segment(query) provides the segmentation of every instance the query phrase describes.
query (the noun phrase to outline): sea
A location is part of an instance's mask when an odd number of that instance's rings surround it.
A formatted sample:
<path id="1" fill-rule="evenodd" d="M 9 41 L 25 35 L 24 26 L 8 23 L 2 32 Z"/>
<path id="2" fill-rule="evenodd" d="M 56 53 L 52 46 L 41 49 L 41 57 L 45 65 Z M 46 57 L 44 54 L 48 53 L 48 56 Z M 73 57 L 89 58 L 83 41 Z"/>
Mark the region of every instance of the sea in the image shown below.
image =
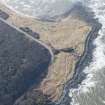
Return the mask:
<path id="1" fill-rule="evenodd" d="M 0 0 L 4 3 L 8 5 L 7 6 L 13 10 L 15 10 L 15 12 L 20 13 L 22 16 L 24 13 L 24 16 L 28 16 L 37 18 L 38 19 L 44 19 L 48 20 L 54 18 L 55 20 L 55 17 L 59 17 L 67 11 L 70 10 L 71 7 L 75 0 Z"/>
<path id="2" fill-rule="evenodd" d="M 93 40 L 92 44 L 95 46 L 92 51 L 92 58 L 91 62 L 89 62 L 88 66 L 87 66 L 84 68 L 82 73 L 85 74 L 85 80 L 84 78 L 80 84 L 79 84 L 77 88 L 70 88 L 69 91 L 69 97 L 71 97 L 70 105 L 105 105 L 105 0 L 84 0 L 80 1 L 82 2 L 84 6 L 89 8 L 94 14 L 94 17 L 92 17 L 98 21 L 98 22 L 102 24 L 102 26 L 100 30 L 98 31 L 98 35 L 96 39 L 94 40 Z"/>

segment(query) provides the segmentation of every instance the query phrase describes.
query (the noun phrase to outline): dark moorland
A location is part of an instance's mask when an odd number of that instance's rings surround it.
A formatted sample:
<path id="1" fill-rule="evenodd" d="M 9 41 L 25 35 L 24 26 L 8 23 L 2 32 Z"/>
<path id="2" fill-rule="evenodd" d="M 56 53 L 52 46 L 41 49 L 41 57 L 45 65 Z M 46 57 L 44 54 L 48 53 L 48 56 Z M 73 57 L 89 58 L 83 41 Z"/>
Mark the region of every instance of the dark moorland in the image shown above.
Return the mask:
<path id="1" fill-rule="evenodd" d="M 35 91 L 32 90 L 33 84 L 34 86 L 37 84 L 46 76 L 47 72 L 47 68 L 51 60 L 51 55 L 47 48 L 46 48 L 37 42 L 16 29 L 10 26 L 0 19 L 0 105 L 46 105 L 46 96 L 44 96 L 41 92 Z"/>

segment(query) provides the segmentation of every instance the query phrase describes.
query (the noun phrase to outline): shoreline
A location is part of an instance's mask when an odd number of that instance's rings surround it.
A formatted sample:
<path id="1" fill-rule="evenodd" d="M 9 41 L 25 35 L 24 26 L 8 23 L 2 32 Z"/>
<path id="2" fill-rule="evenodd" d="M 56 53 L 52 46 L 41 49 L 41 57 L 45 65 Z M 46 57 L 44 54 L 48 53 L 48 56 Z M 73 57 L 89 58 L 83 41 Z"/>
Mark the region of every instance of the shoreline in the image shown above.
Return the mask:
<path id="1" fill-rule="evenodd" d="M 54 55 L 51 49 L 48 45 L 37 39 L 29 35 L 25 32 L 13 25 L 0 17 L 0 20 L 12 27 L 14 27 L 14 29 L 15 29 L 26 35 L 26 36 L 35 41 L 43 46 L 48 50 L 51 55 L 51 62 L 49 63 L 52 63 L 54 59 Z"/>
<path id="2" fill-rule="evenodd" d="M 93 44 L 93 41 L 97 38 L 99 30 L 101 29 L 102 25 L 102 24 L 97 21 L 99 20 L 94 19 L 93 15 L 90 20 L 89 18 L 89 23 L 92 27 L 92 30 L 88 33 L 85 43 L 84 51 L 80 58 L 76 64 L 73 76 L 73 78 L 69 80 L 66 84 L 64 88 L 64 92 L 61 98 L 58 102 L 55 103 L 55 105 L 70 105 L 71 101 L 72 101 L 72 97 L 71 97 L 68 95 L 70 91 L 70 89 L 74 88 L 72 89 L 78 88 L 78 85 L 82 83 L 81 82 L 85 79 L 86 75 L 86 74 L 83 73 L 84 68 L 90 64 L 92 60 L 92 54 L 94 53 L 92 53 L 95 47 Z M 92 21 L 93 20 L 95 21 Z"/>
<path id="3" fill-rule="evenodd" d="M 92 30 L 89 29 L 87 33 L 84 33 L 83 35 L 86 35 L 85 37 L 86 40 L 88 35 L 86 34 Z M 74 72 L 76 72 L 74 68 L 70 70 L 72 70 L 73 73 L 75 75 L 75 73 Z M 84 43 L 86 43 L 83 39 L 84 42 L 83 42 L 83 46 L 82 46 L 84 51 L 84 47 L 85 46 Z M 69 75 L 71 77 L 69 81 L 73 80 L 71 79 L 72 78 L 72 74 L 71 73 Z M 65 86 L 66 87 L 66 85 L 65 85 L 68 80 L 67 79 L 63 87 Z M 81 21 L 82 19 L 80 19 L 80 20 L 78 19 L 77 23 L 79 21 Z M 70 28 L 69 25 L 68 25 L 69 30 L 70 30 Z M 83 24 L 83 23 L 79 23 L 77 24 L 78 25 L 78 24 Z M 74 21 L 72 20 L 72 17 L 70 21 Z M 81 54 L 81 49 L 80 49 L 80 54 Z M 60 30 L 62 30 L 59 26 Z M 78 34 L 74 34 L 74 35 L 78 35 Z M 52 30 L 54 32 L 55 30 Z M 73 31 L 70 31 L 69 33 Z M 56 35 L 59 35 L 60 33 Z M 83 36 L 80 36 L 79 38 Z M 73 44 L 76 44 L 73 42 Z M 72 59 L 71 59 L 71 62 L 72 62 Z M 19 26 L 17 25 L 16 27 Z M 66 24 L 64 24 L 65 26 Z M 71 29 L 71 30 L 73 30 L 73 29 Z M 76 30 L 77 32 L 78 30 Z M 60 47 L 59 44 L 58 45 Z M 58 73 L 60 72 L 58 71 Z M 72 24 L 72 23 L 69 23 Z M 62 24 L 59 24 L 62 25 Z M 87 24 L 84 24 L 87 25 Z M 67 31 L 64 31 L 67 32 Z M 50 72 L 50 69 L 49 69 Z M 68 95 L 68 94 L 65 94 Z M 75 65 L 73 64 L 75 66 Z M 58 69 L 58 70 L 60 70 Z M 55 84 L 55 85 L 57 85 Z M 60 98 L 62 98 L 60 97 Z M 54 103 L 53 104 L 54 105 Z M 74 15 L 75 16 L 75 15 Z M 77 17 L 78 17 L 78 16 Z M 84 21 L 85 22 L 85 21 Z M 74 24 L 74 23 L 73 23 Z M 83 25 L 84 26 L 84 25 Z M 81 27 L 81 26 L 80 26 Z M 72 28 L 72 27 L 71 27 Z M 66 33 L 67 34 L 67 33 Z M 79 33 L 80 34 L 80 33 Z M 60 36 L 61 37 L 61 36 Z M 76 41 L 76 40 L 75 40 Z M 70 43 L 69 43 L 70 44 Z M 55 44 L 54 44 L 55 45 Z M 60 56 L 61 57 L 61 56 Z M 73 60 L 74 60 L 74 59 Z M 69 62 L 70 62 L 70 61 Z M 63 69 L 64 70 L 64 69 Z M 50 74 L 51 75 L 51 74 Z M 49 77 L 48 77 L 49 78 Z M 58 99 L 59 100 L 59 99 Z"/>
<path id="4" fill-rule="evenodd" d="M 72 5 L 74 5 L 73 1 L 71 5 L 71 8 L 67 11 L 66 12 L 59 15 L 56 15 L 52 17 L 49 17 L 45 18 L 45 16 L 40 18 L 36 16 L 36 17 L 28 15 L 24 13 L 22 13 L 16 10 L 11 6 L 10 6 L 6 3 L 4 2 L 7 0 L 2 0 L 1 3 L 2 4 L 4 5 L 11 10 L 15 11 L 14 12 L 22 17 L 31 18 L 39 21 L 46 22 L 57 22 L 61 21 L 65 18 L 68 17 L 73 7 Z"/>
<path id="5" fill-rule="evenodd" d="M 49 17 L 45 19 L 44 17 L 40 18 L 32 16 L 27 15 L 24 13 L 22 13 L 16 10 L 11 6 L 9 6 L 6 2 L 5 4 L 5 0 L 0 1 L 3 2 L 1 4 L 5 5 L 5 6 L 14 12 L 18 15 L 19 15 L 24 18 L 24 17 L 29 18 L 31 18 L 39 21 L 46 22 L 44 21 L 49 22 L 56 22 L 60 21 L 65 17 L 62 17 L 66 14 L 62 14 L 59 16 Z M 59 17 L 60 19 L 56 19 Z M 68 13 L 68 12 L 67 11 L 67 13 Z M 60 17 L 61 17 L 62 18 L 60 18 Z"/>

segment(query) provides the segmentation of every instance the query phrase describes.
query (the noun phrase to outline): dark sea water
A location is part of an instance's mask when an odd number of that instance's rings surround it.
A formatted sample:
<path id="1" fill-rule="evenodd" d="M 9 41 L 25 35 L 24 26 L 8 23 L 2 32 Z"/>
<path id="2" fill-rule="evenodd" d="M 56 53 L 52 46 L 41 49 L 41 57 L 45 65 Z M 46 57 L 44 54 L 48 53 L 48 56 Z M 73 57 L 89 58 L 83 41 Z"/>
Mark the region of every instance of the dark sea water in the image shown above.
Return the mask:
<path id="1" fill-rule="evenodd" d="M 87 66 L 83 69 L 83 73 L 80 76 L 83 74 L 85 74 L 85 79 L 79 84 L 78 88 L 73 88 L 73 87 L 69 89 L 69 93 L 68 93 L 71 98 L 72 96 L 72 99 L 70 101 L 70 105 L 105 105 L 105 0 L 84 0 L 80 2 L 84 3 L 82 4 L 85 6 L 91 9 L 91 10 L 94 14 L 94 16 L 93 18 L 98 20 L 98 22 L 102 24 L 102 28 L 99 30 L 98 34 L 99 34 L 97 38 L 92 42 L 95 47 L 92 52 L 92 59 L 88 66 Z"/>

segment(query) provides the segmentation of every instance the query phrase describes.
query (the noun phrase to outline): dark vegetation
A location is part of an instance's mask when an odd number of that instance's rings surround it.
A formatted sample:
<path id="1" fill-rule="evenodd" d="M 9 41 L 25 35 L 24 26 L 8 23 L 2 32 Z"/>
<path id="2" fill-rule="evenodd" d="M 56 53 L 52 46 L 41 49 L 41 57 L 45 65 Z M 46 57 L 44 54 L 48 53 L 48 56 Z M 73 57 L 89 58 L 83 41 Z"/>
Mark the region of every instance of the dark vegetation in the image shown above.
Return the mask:
<path id="1" fill-rule="evenodd" d="M 33 31 L 28 27 L 20 27 L 21 30 L 32 36 L 37 39 L 40 39 L 40 37 L 39 33 Z"/>
<path id="2" fill-rule="evenodd" d="M 71 53 L 76 53 L 76 50 L 73 48 L 72 47 L 68 48 L 64 48 L 58 49 L 54 47 L 51 43 L 48 43 L 48 44 L 52 50 L 53 54 L 56 55 L 60 53 L 60 52 Z"/>
<path id="3" fill-rule="evenodd" d="M 14 105 L 51 105 L 49 103 L 51 102 L 46 98 L 48 97 L 44 95 L 39 91 L 33 90 L 31 91 L 30 91 L 26 93 L 20 98 L 16 101 Z"/>
<path id="4" fill-rule="evenodd" d="M 9 15 L 5 12 L 1 10 L 0 11 L 0 18 L 6 19 L 5 20 L 9 18 Z"/>
<path id="5" fill-rule="evenodd" d="M 47 68 L 51 59 L 51 56 L 48 50 L 44 47 L 38 43 L 29 38 L 22 33 L 11 27 L 2 21 L 0 19 L 0 105 L 47 105 L 46 103 L 47 101 L 46 96 L 45 96 L 41 93 L 37 91 L 38 92 L 31 92 L 30 90 L 33 85 L 37 86 L 47 74 Z M 18 103 L 20 104 L 17 104 L 17 101 L 18 99 Z M 20 99 L 22 97 L 23 100 Z M 20 100 L 20 103 L 19 101 Z"/>

